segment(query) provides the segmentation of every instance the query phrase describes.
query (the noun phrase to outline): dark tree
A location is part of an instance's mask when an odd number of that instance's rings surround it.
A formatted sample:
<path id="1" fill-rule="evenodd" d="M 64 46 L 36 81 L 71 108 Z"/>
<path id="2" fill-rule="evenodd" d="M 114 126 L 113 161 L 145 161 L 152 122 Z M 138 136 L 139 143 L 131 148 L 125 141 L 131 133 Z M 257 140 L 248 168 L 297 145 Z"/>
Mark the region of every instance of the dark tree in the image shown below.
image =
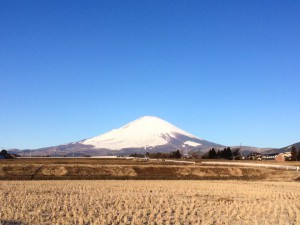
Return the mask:
<path id="1" fill-rule="evenodd" d="M 134 153 L 128 156 L 132 157 L 143 158 L 146 156 L 143 154 Z"/>
<path id="2" fill-rule="evenodd" d="M 0 153 L 0 154 L 4 155 L 8 155 L 8 154 L 7 150 L 2 150 Z"/>
<path id="3" fill-rule="evenodd" d="M 232 154 L 234 159 L 240 159 L 241 157 L 240 149 L 238 148 L 232 150 Z"/>
<path id="4" fill-rule="evenodd" d="M 297 161 L 297 151 L 295 146 L 292 146 L 291 151 L 291 161 Z"/>
<path id="5" fill-rule="evenodd" d="M 227 148 L 224 148 L 224 149 L 220 151 L 220 158 L 224 158 L 222 159 L 226 158 L 226 154 Z"/>
<path id="6" fill-rule="evenodd" d="M 218 149 L 217 152 L 217 158 L 222 158 L 222 151 Z"/>
<path id="7" fill-rule="evenodd" d="M 231 147 L 228 147 L 224 149 L 223 158 L 228 159 L 232 159 L 232 155 L 233 157 L 232 152 L 230 148 Z"/>
<path id="8" fill-rule="evenodd" d="M 298 150 L 297 160 L 300 161 L 300 146 Z"/>
<path id="9" fill-rule="evenodd" d="M 181 158 L 182 156 L 179 150 L 178 150 L 174 152 L 173 153 L 174 158 Z"/>
<path id="10" fill-rule="evenodd" d="M 209 149 L 208 156 L 209 159 L 213 159 L 217 158 L 217 153 L 213 147 L 210 151 Z"/>

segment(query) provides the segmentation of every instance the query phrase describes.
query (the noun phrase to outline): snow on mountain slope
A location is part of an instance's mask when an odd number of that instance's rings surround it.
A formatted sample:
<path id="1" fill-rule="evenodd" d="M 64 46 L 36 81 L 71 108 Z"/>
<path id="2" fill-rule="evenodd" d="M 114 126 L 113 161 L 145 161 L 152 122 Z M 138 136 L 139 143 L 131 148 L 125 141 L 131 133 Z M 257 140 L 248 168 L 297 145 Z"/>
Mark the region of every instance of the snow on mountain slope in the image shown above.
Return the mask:
<path id="1" fill-rule="evenodd" d="M 187 145 L 191 146 L 196 147 L 203 144 L 191 141 L 187 141 L 183 143 L 185 144 L 183 145 Z"/>
<path id="2" fill-rule="evenodd" d="M 114 150 L 118 150 L 126 148 L 142 148 L 146 146 L 151 147 L 159 146 L 168 144 L 178 136 L 184 136 L 188 139 L 194 140 L 193 141 L 184 143 L 192 146 L 196 146 L 201 145 L 200 141 L 204 140 L 190 134 L 159 118 L 151 116 L 145 116 L 117 129 L 115 129 L 109 132 L 102 135 L 79 142 L 81 144 L 94 146 L 94 148 L 99 148 Z"/>

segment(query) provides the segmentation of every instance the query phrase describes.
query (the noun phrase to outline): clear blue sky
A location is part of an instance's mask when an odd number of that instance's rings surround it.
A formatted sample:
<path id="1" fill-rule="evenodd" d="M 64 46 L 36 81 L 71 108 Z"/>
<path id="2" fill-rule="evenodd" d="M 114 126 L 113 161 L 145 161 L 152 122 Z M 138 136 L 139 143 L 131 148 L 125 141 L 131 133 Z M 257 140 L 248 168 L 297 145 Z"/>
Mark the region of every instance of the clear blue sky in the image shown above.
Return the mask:
<path id="1" fill-rule="evenodd" d="M 241 144 L 262 147 L 281 147 L 300 141 L 300 1 L 221 1 L 64 1 L 60 0 L 42 1 L 2 0 L 0 4 L 0 137 L 0 146 L 7 148 L 37 148 L 66 143 L 98 135 L 145 115 L 158 116 L 191 133 L 207 140 L 226 145 L 237 145 Z"/>

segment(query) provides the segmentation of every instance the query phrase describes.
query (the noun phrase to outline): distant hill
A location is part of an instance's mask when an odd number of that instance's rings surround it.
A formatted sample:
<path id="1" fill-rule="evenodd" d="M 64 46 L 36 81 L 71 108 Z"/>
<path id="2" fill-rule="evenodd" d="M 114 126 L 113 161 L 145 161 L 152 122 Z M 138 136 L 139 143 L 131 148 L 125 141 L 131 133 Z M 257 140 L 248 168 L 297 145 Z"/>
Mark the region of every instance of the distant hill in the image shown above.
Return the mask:
<path id="1" fill-rule="evenodd" d="M 300 142 L 296 142 L 298 143 L 295 143 L 291 145 L 281 148 L 276 149 L 276 148 L 266 151 L 266 153 L 281 153 L 291 151 L 291 147 L 294 146 L 296 147 L 297 151 L 300 149 Z"/>
<path id="2" fill-rule="evenodd" d="M 241 151 L 242 155 L 247 155 L 253 152 L 264 153 L 269 151 L 273 149 L 274 148 L 261 148 L 249 146 L 241 146 Z M 231 146 L 231 149 L 238 148 L 240 148 L 240 146 Z"/>

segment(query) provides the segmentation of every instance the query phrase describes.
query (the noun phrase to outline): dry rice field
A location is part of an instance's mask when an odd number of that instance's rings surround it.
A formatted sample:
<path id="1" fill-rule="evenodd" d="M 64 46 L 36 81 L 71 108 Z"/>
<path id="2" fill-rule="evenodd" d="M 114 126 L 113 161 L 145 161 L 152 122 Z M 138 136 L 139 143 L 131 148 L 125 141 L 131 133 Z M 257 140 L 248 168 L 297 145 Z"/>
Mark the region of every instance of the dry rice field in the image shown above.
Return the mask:
<path id="1" fill-rule="evenodd" d="M 0 224 L 106 224 L 252 224 L 300 224 L 300 183 L 294 182 L 224 181 L 145 181 L 123 180 L 119 181 L 107 180 L 96 181 L 0 181 Z"/>

